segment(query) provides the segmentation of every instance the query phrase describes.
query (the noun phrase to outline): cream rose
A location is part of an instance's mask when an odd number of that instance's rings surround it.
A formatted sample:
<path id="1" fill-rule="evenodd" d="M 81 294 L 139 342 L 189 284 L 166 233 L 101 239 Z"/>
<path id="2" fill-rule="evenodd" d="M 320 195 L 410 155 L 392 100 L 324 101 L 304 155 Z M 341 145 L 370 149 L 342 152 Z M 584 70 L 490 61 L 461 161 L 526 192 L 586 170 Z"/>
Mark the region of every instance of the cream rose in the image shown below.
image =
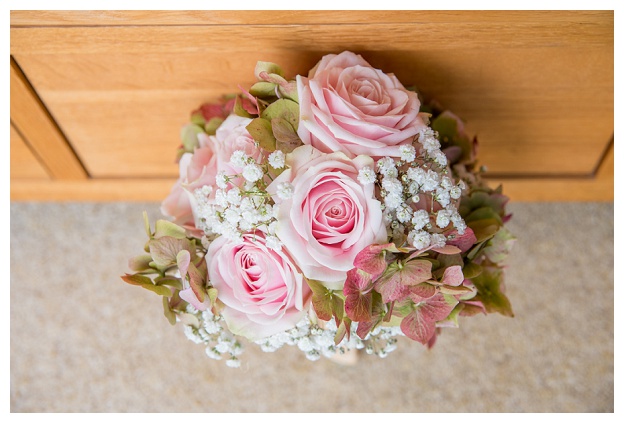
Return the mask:
<path id="1" fill-rule="evenodd" d="M 362 185 L 357 178 L 360 169 L 374 166 L 373 160 L 367 156 L 361 156 L 351 159 L 342 153 L 324 154 L 310 146 L 301 146 L 286 156 L 288 168 L 267 187 L 267 191 L 272 195 L 278 207 L 276 234 L 290 252 L 296 263 L 307 278 L 318 280 L 330 289 L 342 289 L 347 271 L 353 268 L 354 257 L 367 245 L 387 242 L 387 234 L 379 202 L 375 197 L 374 184 Z M 277 195 L 284 183 L 292 186 L 292 196 L 286 200 Z"/>
<path id="2" fill-rule="evenodd" d="M 308 77 L 297 76 L 297 84 L 300 108 L 300 120 L 298 134 L 304 144 L 311 145 L 325 153 L 341 151 L 352 158 L 358 155 L 368 155 L 375 158 L 385 156 L 400 157 L 399 146 L 405 144 L 411 144 L 414 137 L 426 125 L 419 113 L 420 103 L 416 93 L 406 90 L 395 76 L 374 68 L 360 56 L 348 51 L 337 55 L 327 55 L 310 71 Z"/>
<path id="3" fill-rule="evenodd" d="M 212 285 L 218 290 L 218 298 L 225 306 L 221 313 L 232 333 L 256 340 L 293 328 L 305 315 L 311 295 L 310 289 L 285 249 L 278 251 L 268 248 L 264 236 L 261 232 L 245 234 L 242 242 L 231 241 L 224 237 L 217 237 L 210 245 L 206 256 L 207 260 L 208 276 Z"/>

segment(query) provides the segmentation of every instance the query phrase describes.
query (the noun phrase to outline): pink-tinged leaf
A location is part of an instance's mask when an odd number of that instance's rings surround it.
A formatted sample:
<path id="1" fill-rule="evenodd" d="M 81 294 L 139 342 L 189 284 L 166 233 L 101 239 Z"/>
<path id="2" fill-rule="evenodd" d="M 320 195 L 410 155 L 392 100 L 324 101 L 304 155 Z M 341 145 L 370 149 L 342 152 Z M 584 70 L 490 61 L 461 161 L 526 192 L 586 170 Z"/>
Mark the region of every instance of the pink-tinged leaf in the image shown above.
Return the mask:
<path id="1" fill-rule="evenodd" d="M 408 337 L 425 345 L 433 336 L 435 332 L 435 321 L 430 320 L 427 315 L 425 315 L 418 309 L 412 312 L 401 321 L 400 327 L 403 333 Z"/>
<path id="2" fill-rule="evenodd" d="M 343 292 L 345 295 L 345 301 L 344 305 L 347 316 L 353 321 L 362 322 L 372 320 L 372 284 L 370 275 L 355 268 L 347 272 L 347 277 L 344 285 Z"/>
<path id="3" fill-rule="evenodd" d="M 138 256 L 134 257 L 129 260 L 129 267 L 132 271 L 136 272 L 140 272 L 148 270 L 155 271 L 148 265 L 152 260 L 152 256 L 147 254 L 143 254 Z"/>
<path id="4" fill-rule="evenodd" d="M 473 230 L 469 227 L 467 227 L 463 235 L 459 235 L 455 229 L 450 235 L 455 235 L 455 238 L 447 241 L 447 245 L 452 245 L 458 247 L 461 251 L 463 253 L 469 250 L 477 241 L 476 237 Z"/>
<path id="5" fill-rule="evenodd" d="M 487 314 L 484 305 L 479 301 L 463 301 L 460 303 L 464 305 L 460 313 L 460 316 L 472 316 L 480 313 Z"/>
<path id="6" fill-rule="evenodd" d="M 432 278 L 432 263 L 427 260 L 411 260 L 404 264 L 402 269 L 399 270 L 401 280 L 401 284 L 409 286 L 413 286 L 426 281 Z"/>
<path id="7" fill-rule="evenodd" d="M 461 253 L 461 251 L 458 247 L 451 245 L 448 244 L 442 247 L 433 247 L 432 250 L 441 254 L 456 254 Z"/>
<path id="8" fill-rule="evenodd" d="M 350 338 L 350 327 L 351 321 L 347 318 L 345 318 L 340 324 L 338 327 L 337 332 L 334 338 L 334 342 L 337 346 L 344 338 L 346 334 L 348 341 Z"/>
<path id="9" fill-rule="evenodd" d="M 452 297 L 441 294 L 437 294 L 425 302 L 403 319 L 401 323 L 401 328 L 404 334 L 410 338 L 426 345 L 434 335 L 435 331 L 435 323 L 446 318 L 451 313 L 458 301 Z"/>
<path id="10" fill-rule="evenodd" d="M 455 266 L 451 266 L 445 269 L 442 279 L 442 283 L 448 285 L 454 286 L 458 286 L 462 284 L 464 280 L 464 276 L 463 275 L 461 266 L 457 265 Z"/>
<path id="11" fill-rule="evenodd" d="M 198 299 L 191 287 L 183 290 L 179 292 L 179 297 L 190 304 L 198 310 L 203 311 L 207 309 L 210 304 L 210 298 L 206 298 L 203 302 Z"/>
<path id="12" fill-rule="evenodd" d="M 401 283 L 401 275 L 396 264 L 394 262 L 376 281 L 374 284 L 374 289 L 382 295 L 383 302 L 386 303 L 405 298 L 409 293 L 409 286 L 405 285 Z"/>
<path id="13" fill-rule="evenodd" d="M 458 296 L 461 296 L 470 293 L 475 292 L 470 288 L 468 287 L 463 285 L 457 286 L 445 285 L 441 285 L 439 288 L 440 292 L 446 294 Z"/>
<path id="14" fill-rule="evenodd" d="M 417 303 L 432 297 L 437 293 L 436 287 L 428 283 L 421 283 L 410 288 L 410 298 L 416 303 Z"/>
<path id="15" fill-rule="evenodd" d="M 427 347 L 429 350 L 432 349 L 435 344 L 437 340 L 438 334 L 439 336 L 440 331 L 437 327 L 436 329 L 432 337 L 431 337 L 427 343 Z"/>
<path id="16" fill-rule="evenodd" d="M 186 250 L 182 250 L 177 254 L 176 258 L 177 264 L 180 274 L 180 277 L 183 281 L 186 277 L 187 272 L 191 259 L 190 252 Z"/>
<path id="17" fill-rule="evenodd" d="M 356 255 L 353 264 L 356 267 L 370 274 L 374 279 L 383 273 L 387 266 L 385 259 L 385 254 L 384 247 L 387 247 L 393 244 L 388 244 L 380 245 L 374 244 L 366 247 Z"/>
<path id="18" fill-rule="evenodd" d="M 121 276 L 122 280 L 132 285 L 137 285 L 139 286 L 147 284 L 153 284 L 152 280 L 148 277 L 136 274 L 126 274 L 123 276 Z"/>
<path id="19" fill-rule="evenodd" d="M 340 297 L 336 295 L 331 295 L 331 303 L 332 313 L 335 320 L 336 326 L 339 326 L 344 319 L 345 310 L 344 309 L 345 307 L 344 300 Z"/>

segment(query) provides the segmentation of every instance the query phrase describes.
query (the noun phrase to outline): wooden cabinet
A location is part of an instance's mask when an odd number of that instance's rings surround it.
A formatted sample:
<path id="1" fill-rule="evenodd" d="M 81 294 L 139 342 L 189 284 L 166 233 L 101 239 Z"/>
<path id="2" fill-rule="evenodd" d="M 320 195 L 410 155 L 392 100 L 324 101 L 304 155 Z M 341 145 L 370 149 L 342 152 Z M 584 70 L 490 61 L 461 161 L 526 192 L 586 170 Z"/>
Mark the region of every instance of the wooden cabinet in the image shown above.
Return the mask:
<path id="1" fill-rule="evenodd" d="M 16 200 L 162 200 L 178 175 L 174 158 L 180 130 L 194 107 L 254 83 L 253 69 L 257 60 L 278 62 L 290 77 L 308 71 L 323 54 L 348 50 L 360 53 L 374 66 L 395 74 L 406 85 L 416 85 L 424 94 L 438 100 L 466 120 L 468 132 L 479 136 L 481 163 L 487 166 L 493 183 L 503 182 L 507 193 L 516 200 L 613 200 L 614 11 L 191 11 L 11 11 L 11 199 Z"/>

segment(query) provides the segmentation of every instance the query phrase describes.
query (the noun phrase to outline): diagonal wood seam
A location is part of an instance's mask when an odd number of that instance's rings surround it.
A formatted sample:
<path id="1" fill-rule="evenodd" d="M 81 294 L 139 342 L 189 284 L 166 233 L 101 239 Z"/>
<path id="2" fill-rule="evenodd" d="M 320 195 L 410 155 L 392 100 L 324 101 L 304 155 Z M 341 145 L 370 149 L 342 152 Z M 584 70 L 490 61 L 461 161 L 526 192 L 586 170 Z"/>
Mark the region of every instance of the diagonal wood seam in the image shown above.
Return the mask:
<path id="1" fill-rule="evenodd" d="M 10 77 L 10 119 L 16 129 L 22 136 L 24 140 L 44 165 L 52 179 L 63 180 L 76 180 L 87 179 L 89 176 L 76 153 L 24 74 L 15 60 L 11 56 Z"/>

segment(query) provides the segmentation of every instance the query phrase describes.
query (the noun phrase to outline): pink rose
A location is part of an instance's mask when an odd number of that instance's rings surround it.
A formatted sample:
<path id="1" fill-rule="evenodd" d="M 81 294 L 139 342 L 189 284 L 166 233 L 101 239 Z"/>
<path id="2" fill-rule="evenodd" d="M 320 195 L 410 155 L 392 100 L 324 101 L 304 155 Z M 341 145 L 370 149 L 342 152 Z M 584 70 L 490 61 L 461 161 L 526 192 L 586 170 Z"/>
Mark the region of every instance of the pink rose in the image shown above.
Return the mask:
<path id="1" fill-rule="evenodd" d="M 300 121 L 298 134 L 304 144 L 308 144 L 326 153 L 341 151 L 352 158 L 358 155 L 369 155 L 375 158 L 385 156 L 400 157 L 399 146 L 405 144 L 411 144 L 414 136 L 426 126 L 419 113 L 420 103 L 416 93 L 406 90 L 395 76 L 374 68 L 360 56 L 348 51 L 337 55 L 327 55 L 310 71 L 308 78 L 297 75 L 297 83 L 300 107 Z"/>
<path id="2" fill-rule="evenodd" d="M 189 153 L 185 153 L 181 158 L 179 163 L 180 177 L 173 187 L 170 193 L 161 204 L 161 210 L 162 214 L 171 218 L 173 222 L 185 228 L 188 232 L 194 236 L 201 236 L 201 231 L 196 228 L 192 204 L 194 201 L 192 194 L 195 189 L 200 188 L 205 185 L 214 185 L 217 168 L 217 156 L 213 144 L 209 142 L 202 144 L 200 140 L 200 145 L 193 154 Z"/>
<path id="3" fill-rule="evenodd" d="M 264 236 L 261 232 L 252 234 L 244 234 L 242 242 L 231 241 L 224 237 L 218 237 L 210 244 L 206 257 L 210 282 L 218 291 L 218 296 L 225 306 L 221 312 L 231 332 L 254 341 L 292 328 L 305 316 L 311 295 L 309 287 L 285 250 L 278 251 L 267 248 Z"/>
<path id="4" fill-rule="evenodd" d="M 370 157 L 362 155 L 350 160 L 343 152 L 324 154 L 310 146 L 301 146 L 286 156 L 288 168 L 267 187 L 267 191 L 272 195 L 278 207 L 276 234 L 290 252 L 299 267 L 307 278 L 318 280 L 331 289 L 342 289 L 348 270 L 352 269 L 355 256 L 367 245 L 387 242 L 387 234 L 379 201 L 375 199 L 374 184 L 363 185 L 357 180 L 360 169 L 367 166 L 374 167 L 374 162 Z M 293 193 L 291 198 L 281 200 L 277 194 L 281 183 L 292 183 Z"/>
<path id="5" fill-rule="evenodd" d="M 203 133 L 198 135 L 199 146 L 195 149 L 194 153 L 185 153 L 181 158 L 179 164 L 180 176 L 170 192 L 161 205 L 161 212 L 166 216 L 172 218 L 173 222 L 182 226 L 195 236 L 201 236 L 201 232 L 196 227 L 195 215 L 193 211 L 195 206 L 194 190 L 206 185 L 215 186 L 217 173 L 223 171 L 230 176 L 240 172 L 240 169 L 229 163 L 232 153 L 237 150 L 241 150 L 258 160 L 262 152 L 256 147 L 255 142 L 246 129 L 251 119 L 230 115 L 219 127 L 213 137 Z"/>

